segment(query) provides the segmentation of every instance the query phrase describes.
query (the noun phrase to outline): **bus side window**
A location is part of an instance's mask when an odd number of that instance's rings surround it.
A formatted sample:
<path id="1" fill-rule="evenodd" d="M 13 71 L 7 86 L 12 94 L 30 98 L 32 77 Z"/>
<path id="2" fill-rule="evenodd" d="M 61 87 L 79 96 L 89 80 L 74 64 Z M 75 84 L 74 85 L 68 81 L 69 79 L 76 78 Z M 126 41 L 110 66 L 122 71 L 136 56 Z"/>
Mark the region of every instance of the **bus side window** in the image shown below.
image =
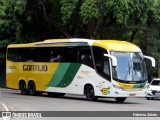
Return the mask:
<path id="1" fill-rule="evenodd" d="M 81 57 L 81 62 L 85 64 L 87 64 L 87 58 L 88 60 L 87 55 L 82 54 Z"/>
<path id="2" fill-rule="evenodd" d="M 102 77 L 108 78 L 109 81 L 111 79 L 110 75 L 110 71 L 109 58 L 105 57 L 104 54 L 105 53 L 107 53 L 107 50 L 104 49 L 99 47 L 94 46 L 93 49 L 94 58 L 96 70 Z"/>
<path id="3" fill-rule="evenodd" d="M 104 64 L 103 71 L 104 73 L 109 75 L 110 74 L 109 67 L 109 59 L 106 59 L 103 64 Z"/>
<path id="4" fill-rule="evenodd" d="M 84 48 L 80 48 L 79 52 L 78 56 L 79 54 L 79 62 L 88 66 L 93 67 L 93 61 L 91 55 L 92 57 L 90 47 L 82 47 Z"/>
<path id="5" fill-rule="evenodd" d="M 60 62 L 62 58 L 62 56 L 60 55 L 55 56 L 57 57 L 51 56 L 50 62 Z"/>
<path id="6" fill-rule="evenodd" d="M 48 61 L 53 62 L 64 62 L 64 52 L 65 52 L 63 47 L 57 48 L 59 47 L 52 47 L 50 51 L 49 50 L 50 56 L 50 60 Z"/>
<path id="7" fill-rule="evenodd" d="M 7 59 L 11 61 L 18 62 L 22 61 L 22 56 L 20 52 L 19 52 L 21 48 L 16 49 L 14 48 L 9 48 L 8 51 Z"/>

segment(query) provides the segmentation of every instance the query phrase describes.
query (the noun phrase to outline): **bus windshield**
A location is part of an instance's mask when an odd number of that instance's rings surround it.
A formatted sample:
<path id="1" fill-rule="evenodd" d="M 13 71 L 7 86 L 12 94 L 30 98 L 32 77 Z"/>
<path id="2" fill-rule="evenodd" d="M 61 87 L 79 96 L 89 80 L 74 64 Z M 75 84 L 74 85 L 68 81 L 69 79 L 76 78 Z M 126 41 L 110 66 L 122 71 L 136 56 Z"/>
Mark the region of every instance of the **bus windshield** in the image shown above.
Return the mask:
<path id="1" fill-rule="evenodd" d="M 112 51 L 111 54 L 112 55 L 116 57 L 117 59 L 117 67 L 113 67 L 113 78 L 118 80 L 125 81 L 142 81 L 147 79 L 146 65 L 145 64 L 143 56 L 141 52 L 118 52 Z"/>

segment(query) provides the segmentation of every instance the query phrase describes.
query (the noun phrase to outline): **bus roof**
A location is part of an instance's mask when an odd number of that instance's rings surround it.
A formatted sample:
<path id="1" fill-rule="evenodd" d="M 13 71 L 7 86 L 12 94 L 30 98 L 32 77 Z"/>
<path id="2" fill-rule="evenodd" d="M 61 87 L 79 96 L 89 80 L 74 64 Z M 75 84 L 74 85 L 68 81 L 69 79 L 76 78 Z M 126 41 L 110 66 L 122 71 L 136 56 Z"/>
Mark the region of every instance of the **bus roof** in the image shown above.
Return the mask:
<path id="1" fill-rule="evenodd" d="M 139 47 L 132 43 L 126 41 L 112 40 L 98 40 L 94 42 L 93 45 L 94 46 L 98 46 L 108 49 L 106 50 L 119 51 L 134 52 L 141 52 L 141 49 Z"/>
<path id="2" fill-rule="evenodd" d="M 50 39 L 39 42 L 28 43 L 24 44 L 12 44 L 7 47 L 10 48 L 14 48 L 31 47 L 49 47 L 50 45 L 50 47 L 54 46 L 52 47 L 59 46 L 70 46 L 74 45 L 79 46 L 99 46 L 105 48 L 107 50 L 119 51 L 136 52 L 141 52 L 141 49 L 137 46 L 129 42 L 116 40 L 98 40 L 84 39 L 76 38 L 73 38 L 69 39 Z"/>

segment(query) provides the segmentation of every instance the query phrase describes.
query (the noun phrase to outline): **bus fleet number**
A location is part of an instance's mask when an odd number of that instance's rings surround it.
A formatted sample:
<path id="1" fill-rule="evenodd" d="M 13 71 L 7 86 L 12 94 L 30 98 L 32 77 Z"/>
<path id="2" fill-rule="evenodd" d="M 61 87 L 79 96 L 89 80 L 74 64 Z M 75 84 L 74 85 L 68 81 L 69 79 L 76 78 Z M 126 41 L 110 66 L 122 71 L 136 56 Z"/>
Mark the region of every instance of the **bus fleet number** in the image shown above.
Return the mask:
<path id="1" fill-rule="evenodd" d="M 16 69 L 16 66 L 9 66 L 9 69 Z"/>

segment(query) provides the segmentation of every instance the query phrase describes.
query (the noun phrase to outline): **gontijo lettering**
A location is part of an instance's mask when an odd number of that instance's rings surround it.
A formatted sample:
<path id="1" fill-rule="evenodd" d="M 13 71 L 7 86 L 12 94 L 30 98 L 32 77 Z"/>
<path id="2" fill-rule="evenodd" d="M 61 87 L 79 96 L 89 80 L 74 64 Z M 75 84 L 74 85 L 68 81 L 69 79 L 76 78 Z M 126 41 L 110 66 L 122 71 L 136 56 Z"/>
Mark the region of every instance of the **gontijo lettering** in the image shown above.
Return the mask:
<path id="1" fill-rule="evenodd" d="M 48 69 L 47 65 L 23 65 L 23 71 L 42 71 L 46 72 Z"/>

